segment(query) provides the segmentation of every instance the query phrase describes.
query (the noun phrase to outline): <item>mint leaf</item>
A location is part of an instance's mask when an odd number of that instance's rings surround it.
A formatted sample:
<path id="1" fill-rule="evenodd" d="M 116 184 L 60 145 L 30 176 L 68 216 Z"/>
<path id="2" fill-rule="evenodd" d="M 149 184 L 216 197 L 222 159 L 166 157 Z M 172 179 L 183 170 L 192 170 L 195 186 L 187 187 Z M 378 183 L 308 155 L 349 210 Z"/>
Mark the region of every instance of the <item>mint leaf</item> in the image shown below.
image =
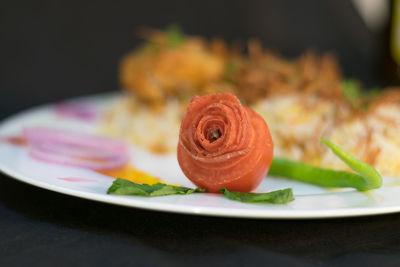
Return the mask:
<path id="1" fill-rule="evenodd" d="M 169 195 L 178 194 L 183 194 L 185 195 L 197 192 L 205 192 L 205 190 L 197 188 L 195 189 L 180 186 L 176 186 L 159 183 L 152 185 L 135 183 L 124 179 L 117 178 L 109 188 L 107 192 L 108 194 L 127 195 L 150 196 L 148 197 Z"/>
<path id="2" fill-rule="evenodd" d="M 262 203 L 285 204 L 293 200 L 294 200 L 293 194 L 291 188 L 264 193 L 246 193 L 234 191 L 230 191 L 225 188 L 221 188 L 219 191 L 223 192 L 224 196 L 232 200 L 243 202 Z"/>

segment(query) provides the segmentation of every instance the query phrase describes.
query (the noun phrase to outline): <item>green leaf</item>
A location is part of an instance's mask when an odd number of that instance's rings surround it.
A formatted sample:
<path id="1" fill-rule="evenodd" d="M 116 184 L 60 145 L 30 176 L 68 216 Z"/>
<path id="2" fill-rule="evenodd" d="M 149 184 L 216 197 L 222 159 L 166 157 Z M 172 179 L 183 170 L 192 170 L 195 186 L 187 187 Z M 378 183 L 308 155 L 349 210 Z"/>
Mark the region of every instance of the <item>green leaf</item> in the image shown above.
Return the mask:
<path id="1" fill-rule="evenodd" d="M 181 194 L 185 195 L 198 192 L 205 192 L 205 190 L 197 188 L 194 189 L 180 186 L 176 186 L 159 183 L 151 185 L 145 184 L 140 184 L 136 183 L 123 179 L 117 178 L 109 188 L 107 192 L 108 194 L 127 195 L 147 196 L 151 197 L 156 196 L 161 196 L 177 194 Z"/>
<path id="2" fill-rule="evenodd" d="M 341 86 L 344 98 L 349 101 L 352 105 L 354 107 L 362 109 L 368 109 L 369 105 L 371 101 L 377 98 L 381 95 L 381 89 L 377 87 L 369 89 L 370 90 L 362 90 L 361 83 L 358 81 L 354 79 L 347 79 L 342 81 Z"/>
<path id="3" fill-rule="evenodd" d="M 233 60 L 229 60 L 226 65 L 225 70 L 225 78 L 228 82 L 233 83 L 234 81 L 234 73 L 239 69 L 240 65 L 238 61 Z"/>
<path id="4" fill-rule="evenodd" d="M 225 188 L 221 188 L 220 191 L 229 199 L 242 202 L 261 203 L 286 204 L 294 199 L 293 194 L 291 188 L 264 193 L 246 193 L 234 191 L 230 191 Z"/>
<path id="5" fill-rule="evenodd" d="M 359 81 L 352 79 L 342 80 L 342 91 L 344 96 L 353 106 L 357 106 L 358 105 L 362 95 L 361 86 Z"/>
<path id="6" fill-rule="evenodd" d="M 168 46 L 172 48 L 177 48 L 183 43 L 184 39 L 184 35 L 182 30 L 180 26 L 175 24 L 171 24 L 165 31 L 165 33 L 167 37 Z"/>

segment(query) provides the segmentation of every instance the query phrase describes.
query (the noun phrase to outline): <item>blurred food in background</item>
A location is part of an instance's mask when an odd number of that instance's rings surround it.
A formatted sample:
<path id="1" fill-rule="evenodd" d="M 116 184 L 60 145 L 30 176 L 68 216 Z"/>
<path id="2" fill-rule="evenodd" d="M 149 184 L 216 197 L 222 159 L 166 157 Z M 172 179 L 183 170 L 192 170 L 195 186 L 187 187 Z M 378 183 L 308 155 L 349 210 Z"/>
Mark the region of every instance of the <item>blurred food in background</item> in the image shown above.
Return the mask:
<path id="1" fill-rule="evenodd" d="M 230 91 L 234 93 L 247 103 L 250 104 L 275 93 L 314 92 L 325 96 L 340 97 L 341 93 L 340 83 L 342 79 L 338 65 L 334 57 L 328 54 L 319 57 L 309 51 L 299 58 L 291 61 L 282 58 L 269 51 L 264 50 L 257 40 L 248 41 L 248 55 L 243 55 L 238 48 L 229 48 L 223 40 L 216 39 L 209 42 L 203 38 L 198 37 L 184 36 L 178 26 L 172 26 L 165 31 L 145 30 L 143 34 L 148 40 L 139 48 L 133 51 L 122 59 L 120 71 L 120 81 L 122 87 L 132 93 L 141 101 L 155 108 L 162 107 L 168 99 L 178 99 L 182 102 L 188 102 L 194 95 Z"/>
<path id="2" fill-rule="evenodd" d="M 256 110 L 267 122 L 274 141 L 274 155 L 313 164 L 333 168 L 342 169 L 346 167 L 319 143 L 321 137 L 329 139 L 366 162 L 376 167 L 384 175 L 400 175 L 400 165 L 396 160 L 400 155 L 400 140 L 396 136 L 396 130 L 400 123 L 400 93 L 399 89 L 389 88 L 383 91 L 374 89 L 363 90 L 359 82 L 355 80 L 347 80 L 342 77 L 340 68 L 333 54 L 318 55 L 310 51 L 295 59 L 286 59 L 262 47 L 261 43 L 256 40 L 249 40 L 245 54 L 236 46 L 230 47 L 223 40 L 217 39 L 209 41 L 200 37 L 185 36 L 177 26 L 173 26 L 164 31 L 146 29 L 141 32 L 146 40 L 141 46 L 122 58 L 120 68 L 120 83 L 126 93 L 117 99 L 106 116 L 102 127 L 107 134 L 130 140 L 135 144 L 156 153 L 175 153 L 178 139 L 180 123 L 186 106 L 193 96 L 219 92 L 231 92 L 237 95 L 242 101 Z"/>
<path id="3" fill-rule="evenodd" d="M 122 59 L 120 72 L 120 81 L 123 88 L 135 93 L 138 99 L 154 107 L 164 104 L 167 98 L 189 99 L 192 95 L 200 93 L 203 88 L 208 84 L 222 80 L 226 58 L 222 55 L 212 49 L 212 46 L 200 38 L 190 37 L 184 37 L 178 26 L 172 26 L 164 32 L 148 29 L 142 30 L 142 34 L 148 39 L 141 47 L 127 55 Z"/>

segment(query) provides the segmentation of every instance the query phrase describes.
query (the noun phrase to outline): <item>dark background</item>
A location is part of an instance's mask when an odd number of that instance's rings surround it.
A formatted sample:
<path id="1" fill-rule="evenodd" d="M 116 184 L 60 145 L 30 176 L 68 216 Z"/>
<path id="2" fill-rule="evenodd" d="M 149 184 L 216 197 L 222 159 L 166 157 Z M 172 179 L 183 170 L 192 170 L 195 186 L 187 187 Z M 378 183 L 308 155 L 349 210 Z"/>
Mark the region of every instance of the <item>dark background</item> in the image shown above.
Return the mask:
<path id="1" fill-rule="evenodd" d="M 0 87 L 1 93 L 0 118 L 30 106 L 75 96 L 115 90 L 119 88 L 117 80 L 118 63 L 122 55 L 134 48 L 140 40 L 135 36 L 135 29 L 142 25 L 160 28 L 164 28 L 171 23 L 179 23 L 188 34 L 203 35 L 209 37 L 222 37 L 229 42 L 236 40 L 244 42 L 251 37 L 258 37 L 265 46 L 287 57 L 297 56 L 309 49 L 313 49 L 317 52 L 331 51 L 336 54 L 344 71 L 344 76 L 360 78 L 367 86 L 381 85 L 379 66 L 382 39 L 380 32 L 370 32 L 350 1 L 320 0 L 306 1 L 209 1 L 179 1 L 175 0 L 163 1 L 148 0 L 144 1 L 26 1 L 2 1 L 0 11 L 0 52 L 1 72 Z"/>
<path id="2" fill-rule="evenodd" d="M 287 57 L 294 57 L 311 48 L 318 52 L 333 51 L 338 57 L 345 76 L 358 78 L 368 86 L 384 85 L 381 75 L 380 66 L 385 33 L 369 31 L 350 1 L 153 1 L 26 1 L 0 1 L 0 119 L 28 107 L 81 95 L 118 90 L 117 72 L 119 58 L 140 42 L 133 33 L 136 28 L 143 25 L 162 28 L 173 22 L 179 23 L 187 33 L 212 37 L 219 36 L 231 41 L 258 37 L 264 45 Z M 245 266 L 249 265 L 302 266 L 329 264 L 338 266 L 377 265 L 396 266 L 400 261 L 400 214 L 348 219 L 291 221 L 234 219 L 188 216 L 146 211 L 113 206 L 70 197 L 26 185 L 1 175 L 0 180 L 0 266 L 105 266 L 144 265 L 151 266 L 200 265 L 213 266 L 220 265 Z"/>

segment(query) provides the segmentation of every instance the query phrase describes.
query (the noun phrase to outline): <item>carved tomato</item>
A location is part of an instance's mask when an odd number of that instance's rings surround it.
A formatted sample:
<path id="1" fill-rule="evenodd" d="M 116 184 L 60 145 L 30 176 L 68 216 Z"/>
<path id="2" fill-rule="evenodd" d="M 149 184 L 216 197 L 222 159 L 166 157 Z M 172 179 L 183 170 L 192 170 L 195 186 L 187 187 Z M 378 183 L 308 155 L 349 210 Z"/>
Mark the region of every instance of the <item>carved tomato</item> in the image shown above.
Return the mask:
<path id="1" fill-rule="evenodd" d="M 225 187 L 229 190 L 236 191 L 249 192 L 258 186 L 269 170 L 273 154 L 273 145 L 270 133 L 267 125 L 261 116 L 248 107 L 242 105 L 234 95 L 225 93 L 208 95 L 194 98 L 189 105 L 181 124 L 178 148 L 178 162 L 186 177 L 199 187 L 205 189 L 209 192 L 217 192 L 220 188 Z"/>

